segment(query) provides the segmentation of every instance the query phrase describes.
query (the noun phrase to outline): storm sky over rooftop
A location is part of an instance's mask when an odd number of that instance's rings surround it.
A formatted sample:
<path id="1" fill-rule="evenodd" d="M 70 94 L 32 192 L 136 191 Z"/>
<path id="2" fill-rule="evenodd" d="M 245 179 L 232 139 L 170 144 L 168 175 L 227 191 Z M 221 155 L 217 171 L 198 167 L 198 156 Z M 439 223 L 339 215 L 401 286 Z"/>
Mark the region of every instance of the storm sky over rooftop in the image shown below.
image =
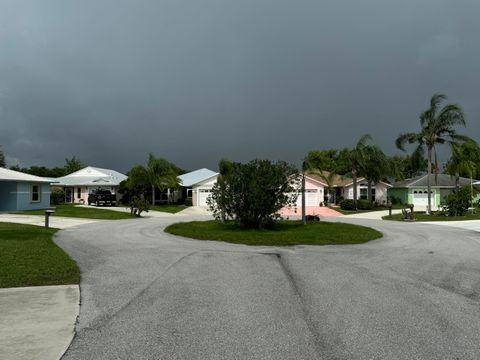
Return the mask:
<path id="1" fill-rule="evenodd" d="M 401 132 L 418 130 L 418 114 L 427 107 L 430 96 L 437 91 L 447 94 L 450 101 L 460 103 L 466 111 L 468 127 L 462 131 L 479 140 L 480 84 L 480 2 L 476 0 L 363 0 L 235 0 L 148 0 L 38 1 L 0 0 L 0 140 L 10 164 L 62 166 L 66 157 L 75 156 L 87 164 L 125 171 L 135 164 L 144 162 L 150 151 L 189 169 L 208 167 L 215 169 L 220 157 L 242 161 L 254 158 L 282 159 L 298 164 L 308 150 L 353 145 L 362 134 L 369 133 L 387 153 L 395 153 L 394 139 Z"/>

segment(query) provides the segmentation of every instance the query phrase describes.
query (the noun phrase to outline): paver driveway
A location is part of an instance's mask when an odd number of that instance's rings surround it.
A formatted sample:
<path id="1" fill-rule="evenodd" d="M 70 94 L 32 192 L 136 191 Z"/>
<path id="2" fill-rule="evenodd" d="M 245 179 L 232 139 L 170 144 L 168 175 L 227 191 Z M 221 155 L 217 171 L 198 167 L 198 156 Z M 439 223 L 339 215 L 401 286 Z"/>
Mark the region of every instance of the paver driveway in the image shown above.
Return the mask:
<path id="1" fill-rule="evenodd" d="M 478 233 L 447 227 L 356 219 L 351 222 L 373 225 L 385 233 L 385 238 L 362 245 L 282 248 L 263 248 L 184 239 L 165 234 L 162 228 L 175 219 L 143 219 L 92 224 L 59 232 L 56 241 L 77 260 L 82 270 L 81 296 L 82 302 L 76 336 L 64 359 L 341 359 L 480 359 L 480 243 Z"/>

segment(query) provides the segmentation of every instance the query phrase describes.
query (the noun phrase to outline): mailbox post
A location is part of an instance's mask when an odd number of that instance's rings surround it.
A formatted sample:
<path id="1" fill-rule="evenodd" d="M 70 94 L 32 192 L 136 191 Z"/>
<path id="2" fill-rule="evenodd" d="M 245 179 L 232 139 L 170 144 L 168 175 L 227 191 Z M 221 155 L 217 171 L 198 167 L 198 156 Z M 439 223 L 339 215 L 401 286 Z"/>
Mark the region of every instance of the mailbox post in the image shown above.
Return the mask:
<path id="1" fill-rule="evenodd" d="M 392 214 L 392 203 L 389 201 L 388 200 L 387 206 L 389 210 L 389 215 L 391 218 Z"/>
<path id="2" fill-rule="evenodd" d="M 49 228 L 49 218 L 51 214 L 55 212 L 55 210 L 53 209 L 46 209 L 45 212 L 45 228 Z"/>

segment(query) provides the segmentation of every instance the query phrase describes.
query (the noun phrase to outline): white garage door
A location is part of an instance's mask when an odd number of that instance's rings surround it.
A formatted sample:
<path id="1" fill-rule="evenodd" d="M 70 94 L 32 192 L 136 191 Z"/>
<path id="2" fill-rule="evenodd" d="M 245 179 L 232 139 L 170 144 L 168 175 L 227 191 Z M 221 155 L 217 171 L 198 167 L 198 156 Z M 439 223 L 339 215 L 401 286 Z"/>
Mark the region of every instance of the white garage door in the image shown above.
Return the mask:
<path id="1" fill-rule="evenodd" d="M 426 190 L 414 190 L 413 193 L 413 205 L 420 208 L 425 208 L 428 204 L 428 191 Z M 431 195 L 431 202 L 432 208 L 435 207 L 435 194 L 432 190 Z"/>
<path id="2" fill-rule="evenodd" d="M 207 202 L 208 196 L 209 198 L 211 194 L 211 190 L 209 189 L 199 189 L 199 195 L 198 202 L 198 206 L 204 206 L 204 207 L 208 206 Z"/>
<path id="3" fill-rule="evenodd" d="M 306 206 L 319 206 L 320 202 L 320 198 L 318 195 L 318 189 L 306 189 L 305 192 L 305 202 Z M 297 199 L 296 205 L 300 208 L 302 203 L 302 198 L 301 193 L 299 193 Z"/>

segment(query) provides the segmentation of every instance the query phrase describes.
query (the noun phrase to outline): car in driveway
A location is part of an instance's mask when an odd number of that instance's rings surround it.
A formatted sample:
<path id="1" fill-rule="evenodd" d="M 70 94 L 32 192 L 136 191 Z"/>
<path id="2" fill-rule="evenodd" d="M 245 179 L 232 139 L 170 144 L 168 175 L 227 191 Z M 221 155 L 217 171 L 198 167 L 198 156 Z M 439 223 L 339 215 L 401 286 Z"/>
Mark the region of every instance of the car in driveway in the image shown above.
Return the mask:
<path id="1" fill-rule="evenodd" d="M 92 205 L 93 204 L 97 206 L 115 206 L 117 202 L 116 195 L 112 194 L 110 190 L 92 190 L 88 197 L 88 205 Z"/>

